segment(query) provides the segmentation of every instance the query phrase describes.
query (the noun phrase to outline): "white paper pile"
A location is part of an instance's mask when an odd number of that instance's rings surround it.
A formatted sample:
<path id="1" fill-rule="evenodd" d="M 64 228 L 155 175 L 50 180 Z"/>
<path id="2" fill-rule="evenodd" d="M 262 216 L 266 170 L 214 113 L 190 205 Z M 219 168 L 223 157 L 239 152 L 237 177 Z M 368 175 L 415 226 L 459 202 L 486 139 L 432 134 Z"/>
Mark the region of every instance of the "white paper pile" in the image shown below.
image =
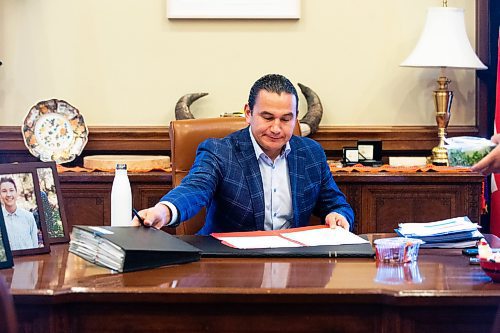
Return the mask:
<path id="1" fill-rule="evenodd" d="M 458 248 L 474 246 L 476 241 L 483 237 L 482 235 L 478 230 L 479 226 L 476 224 L 471 222 L 469 218 L 465 216 L 466 217 L 458 217 L 439 221 L 424 223 L 400 223 L 399 228 L 394 230 L 401 236 L 420 239 L 426 242 L 422 247 L 437 247 Z"/>

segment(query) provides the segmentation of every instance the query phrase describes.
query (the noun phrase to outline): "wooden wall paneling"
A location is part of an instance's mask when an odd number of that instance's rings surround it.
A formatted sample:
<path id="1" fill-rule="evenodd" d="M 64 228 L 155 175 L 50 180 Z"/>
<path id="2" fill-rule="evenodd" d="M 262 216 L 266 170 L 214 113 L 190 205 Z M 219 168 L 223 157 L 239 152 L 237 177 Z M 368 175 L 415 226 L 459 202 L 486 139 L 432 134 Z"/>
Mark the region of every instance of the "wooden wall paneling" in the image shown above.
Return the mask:
<path id="1" fill-rule="evenodd" d="M 484 137 L 489 137 L 492 132 L 492 127 L 489 123 L 489 110 L 494 110 L 494 96 L 489 96 L 494 95 L 493 88 L 496 73 L 495 68 L 492 64 L 497 59 L 492 59 L 491 55 L 490 40 L 490 0 L 476 0 L 476 53 L 483 63 L 488 66 L 488 70 L 476 71 L 477 76 L 476 81 L 476 123 L 478 130 L 478 135 Z"/>
<path id="2" fill-rule="evenodd" d="M 382 140 L 383 156 L 412 155 L 426 156 L 430 155 L 430 151 L 437 143 L 436 126 L 421 127 L 416 126 L 382 127 L 344 127 L 322 126 L 311 138 L 319 142 L 325 150 L 329 157 L 340 158 L 343 147 L 356 145 L 357 140 L 368 139 Z M 81 155 L 68 166 L 83 165 L 83 156 L 99 154 L 145 154 L 170 155 L 170 141 L 167 127 L 89 127 L 89 141 Z M 34 157 L 30 155 L 24 144 L 19 128 L 12 126 L 0 126 L 0 163 L 36 161 Z M 450 136 L 459 136 L 463 135 L 478 136 L 478 127 L 464 126 L 450 127 L 448 132 Z"/>

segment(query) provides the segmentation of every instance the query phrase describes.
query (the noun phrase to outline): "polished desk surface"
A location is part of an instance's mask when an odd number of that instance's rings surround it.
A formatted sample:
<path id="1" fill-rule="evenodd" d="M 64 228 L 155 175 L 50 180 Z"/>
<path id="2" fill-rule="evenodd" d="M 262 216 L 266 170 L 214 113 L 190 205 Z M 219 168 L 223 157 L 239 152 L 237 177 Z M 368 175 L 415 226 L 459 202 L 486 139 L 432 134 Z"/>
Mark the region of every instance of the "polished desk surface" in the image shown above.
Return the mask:
<path id="1" fill-rule="evenodd" d="M 477 265 L 469 265 L 468 258 L 462 255 L 460 249 L 421 249 L 417 263 L 402 265 L 377 264 L 373 259 L 351 258 L 332 259 L 316 258 L 206 258 L 192 263 L 121 274 L 94 265 L 67 251 L 68 244 L 51 246 L 51 254 L 14 258 L 15 268 L 0 271 L 10 285 L 21 321 L 27 320 L 24 327 L 35 317 L 35 312 L 42 309 L 42 305 L 52 307 L 44 316 L 65 312 L 65 319 L 50 319 L 48 323 L 40 320 L 39 327 L 64 322 L 69 331 L 90 331 L 97 328 L 89 322 L 100 320 L 98 312 L 110 314 L 110 307 L 119 307 L 121 312 L 130 307 L 139 316 L 142 307 L 147 308 L 143 316 L 151 315 L 151 307 L 161 307 L 156 317 L 147 319 L 159 323 L 158 318 L 174 313 L 185 321 L 191 320 L 192 311 L 209 315 L 210 309 L 223 307 L 230 318 L 223 319 L 220 315 L 210 314 L 211 325 L 207 326 L 208 317 L 197 315 L 197 323 L 186 331 L 202 330 L 235 331 L 231 323 L 243 312 L 251 318 L 249 307 L 263 308 L 277 318 L 284 313 L 274 313 L 276 307 L 297 308 L 298 313 L 305 315 L 304 310 L 322 314 L 322 309 L 344 308 L 349 310 L 341 316 L 345 319 L 357 312 L 382 331 L 396 331 L 409 325 L 417 331 L 426 327 L 420 322 L 416 324 L 412 320 L 421 320 L 421 316 L 410 320 L 396 308 L 406 308 L 417 314 L 423 308 L 448 307 L 442 322 L 450 324 L 451 313 L 463 319 L 473 308 L 481 312 L 473 314 L 485 325 L 481 331 L 489 331 L 499 319 L 500 285 L 492 282 Z M 329 309 L 322 317 L 308 323 L 307 330 L 318 331 L 329 326 L 325 318 L 333 318 Z M 352 323 L 344 331 L 371 331 Z M 392 318 L 388 329 L 380 320 L 387 317 Z M 287 321 L 293 322 L 294 311 L 287 310 Z M 258 320 L 265 323 L 264 314 L 258 313 Z M 215 324 L 214 316 L 226 324 Z M 172 329 L 178 329 L 183 322 L 178 321 Z M 274 326 L 267 324 L 266 330 L 274 331 Z M 239 331 L 246 331 L 245 326 L 237 326 Z M 74 322 L 76 316 L 83 316 L 80 321 Z M 370 313 L 375 310 L 375 317 L 371 318 Z M 301 326 L 295 326 L 296 331 L 301 331 Z"/>

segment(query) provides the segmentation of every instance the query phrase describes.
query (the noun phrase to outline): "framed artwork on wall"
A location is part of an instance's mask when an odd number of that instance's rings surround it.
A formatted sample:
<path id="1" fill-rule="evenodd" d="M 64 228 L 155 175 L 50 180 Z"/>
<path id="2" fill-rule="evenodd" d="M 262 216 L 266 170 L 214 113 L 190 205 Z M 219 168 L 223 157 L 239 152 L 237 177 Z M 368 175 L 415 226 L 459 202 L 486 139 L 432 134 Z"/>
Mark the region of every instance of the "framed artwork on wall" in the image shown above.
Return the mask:
<path id="1" fill-rule="evenodd" d="M 168 19 L 300 19 L 300 0 L 233 0 L 229 1 L 225 0 L 166 0 L 166 13 Z"/>

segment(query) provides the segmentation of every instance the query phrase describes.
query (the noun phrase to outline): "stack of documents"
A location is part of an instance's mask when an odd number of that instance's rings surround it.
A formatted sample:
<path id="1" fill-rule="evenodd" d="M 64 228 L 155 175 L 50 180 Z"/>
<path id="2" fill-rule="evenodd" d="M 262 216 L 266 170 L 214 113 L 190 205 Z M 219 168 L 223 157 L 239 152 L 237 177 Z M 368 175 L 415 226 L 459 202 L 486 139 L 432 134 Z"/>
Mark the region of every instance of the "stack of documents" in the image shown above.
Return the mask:
<path id="1" fill-rule="evenodd" d="M 399 228 L 395 230 L 397 234 L 404 237 L 421 239 L 427 243 L 421 245 L 421 247 L 452 248 L 462 248 L 475 246 L 477 240 L 483 237 L 481 233 L 478 230 L 478 225 L 471 222 L 469 218 L 465 216 L 466 217 L 459 217 L 438 221 L 426 223 L 400 223 Z"/>
<path id="2" fill-rule="evenodd" d="M 201 256 L 201 250 L 190 245 L 162 231 L 153 228 L 137 227 L 84 226 L 76 225 L 72 229 L 69 251 L 92 263 L 120 272 L 124 272 L 159 267 L 159 266 L 186 263 L 199 260 Z"/>

